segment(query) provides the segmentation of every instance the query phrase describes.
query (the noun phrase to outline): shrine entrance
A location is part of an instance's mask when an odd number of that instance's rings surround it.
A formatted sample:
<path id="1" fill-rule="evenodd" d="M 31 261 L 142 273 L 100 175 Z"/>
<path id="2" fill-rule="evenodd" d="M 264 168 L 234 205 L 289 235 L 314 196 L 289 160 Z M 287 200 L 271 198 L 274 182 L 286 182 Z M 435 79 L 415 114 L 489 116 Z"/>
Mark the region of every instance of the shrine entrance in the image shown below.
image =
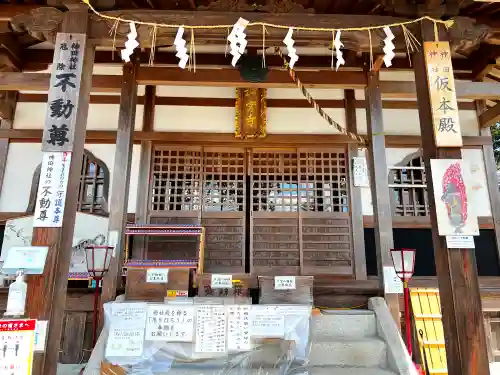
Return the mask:
<path id="1" fill-rule="evenodd" d="M 209 273 L 240 273 L 249 272 L 260 275 L 286 274 L 301 275 L 328 274 L 349 275 L 353 274 L 352 249 L 352 235 L 350 222 L 347 159 L 344 148 L 313 149 L 293 148 L 288 149 L 187 147 L 157 146 L 153 151 L 148 216 L 151 223 L 202 224 L 206 229 L 205 260 L 205 271 Z M 146 246 L 146 259 L 190 259 L 196 257 L 194 239 L 184 237 L 178 239 L 150 238 Z"/>

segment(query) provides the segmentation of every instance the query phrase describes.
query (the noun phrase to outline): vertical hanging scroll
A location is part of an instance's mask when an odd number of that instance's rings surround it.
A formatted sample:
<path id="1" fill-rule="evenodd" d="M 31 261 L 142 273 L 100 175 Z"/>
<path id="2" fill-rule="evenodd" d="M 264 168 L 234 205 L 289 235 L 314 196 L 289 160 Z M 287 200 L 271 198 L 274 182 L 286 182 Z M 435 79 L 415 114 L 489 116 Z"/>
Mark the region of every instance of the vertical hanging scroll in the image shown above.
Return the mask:
<path id="1" fill-rule="evenodd" d="M 459 120 L 458 109 L 450 48 L 448 42 L 424 42 L 424 49 L 425 61 L 428 74 L 428 89 L 429 89 L 435 140 L 436 147 L 462 147 L 462 138 Z"/>
<path id="2" fill-rule="evenodd" d="M 264 138 L 266 135 L 266 114 L 267 110 L 266 99 L 266 89 L 256 88 L 236 88 L 236 98 L 235 137 L 243 139 Z"/>

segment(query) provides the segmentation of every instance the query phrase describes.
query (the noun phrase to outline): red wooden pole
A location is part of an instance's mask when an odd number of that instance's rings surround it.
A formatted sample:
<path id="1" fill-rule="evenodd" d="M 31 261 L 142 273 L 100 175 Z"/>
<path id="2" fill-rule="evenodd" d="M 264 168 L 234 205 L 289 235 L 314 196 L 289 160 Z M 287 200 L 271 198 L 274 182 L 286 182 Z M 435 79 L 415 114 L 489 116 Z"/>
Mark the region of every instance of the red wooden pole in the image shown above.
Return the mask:
<path id="1" fill-rule="evenodd" d="M 403 281 L 404 291 L 404 309 L 405 319 L 406 341 L 407 347 L 410 357 L 411 359 L 412 357 L 412 348 L 411 325 L 410 315 L 409 298 L 409 290 L 408 283 L 407 281 Z"/>
<path id="2" fill-rule="evenodd" d="M 94 278 L 95 283 L 96 283 L 95 287 L 94 300 L 94 309 L 92 338 L 93 346 L 94 348 L 97 340 L 97 332 L 99 325 L 99 296 L 100 298 L 99 291 L 99 286 L 101 279 L 102 278 Z"/>

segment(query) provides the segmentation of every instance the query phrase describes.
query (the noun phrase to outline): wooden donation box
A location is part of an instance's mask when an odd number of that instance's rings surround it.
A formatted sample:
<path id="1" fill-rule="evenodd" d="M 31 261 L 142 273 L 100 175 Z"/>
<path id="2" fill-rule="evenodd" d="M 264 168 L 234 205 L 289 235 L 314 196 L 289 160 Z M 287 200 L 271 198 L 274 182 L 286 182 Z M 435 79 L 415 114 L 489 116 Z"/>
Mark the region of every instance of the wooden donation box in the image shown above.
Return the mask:
<path id="1" fill-rule="evenodd" d="M 126 226 L 126 236 L 145 236 L 149 238 L 162 239 L 168 242 L 168 237 L 182 237 L 186 236 L 197 237 L 199 241 L 198 251 L 187 259 L 171 259 L 167 250 L 163 255 L 165 259 L 135 259 L 127 260 L 125 264 L 126 276 L 126 283 L 125 294 L 126 300 L 134 300 L 163 302 L 166 297 L 187 297 L 191 283 L 194 279 L 195 273 L 201 274 L 203 270 L 204 242 L 204 228 L 197 225 L 135 225 Z M 128 259 L 128 248 L 125 253 Z"/>
<path id="2" fill-rule="evenodd" d="M 249 298 L 249 289 L 256 287 L 255 277 L 248 274 L 237 274 L 231 275 L 231 280 L 232 288 L 213 286 L 214 278 L 219 275 L 205 274 L 202 275 L 198 275 L 198 296 L 203 297 L 234 297 Z"/>

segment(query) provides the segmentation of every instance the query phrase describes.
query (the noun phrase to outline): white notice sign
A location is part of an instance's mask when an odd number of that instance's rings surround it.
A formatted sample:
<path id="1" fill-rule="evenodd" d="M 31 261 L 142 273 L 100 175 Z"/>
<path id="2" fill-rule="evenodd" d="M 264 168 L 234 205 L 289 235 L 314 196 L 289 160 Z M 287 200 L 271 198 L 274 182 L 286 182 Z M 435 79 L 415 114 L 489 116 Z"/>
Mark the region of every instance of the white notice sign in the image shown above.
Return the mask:
<path id="1" fill-rule="evenodd" d="M 202 306 L 197 306 L 196 315 L 196 331 L 195 352 L 202 353 L 222 353 L 226 352 L 226 306 L 204 305 Z"/>
<path id="2" fill-rule="evenodd" d="M 232 275 L 216 274 L 212 274 L 211 279 L 211 285 L 212 289 L 232 288 Z"/>
<path id="3" fill-rule="evenodd" d="M 455 236 L 446 236 L 446 240 L 447 246 L 448 248 L 469 249 L 474 249 L 475 247 L 474 237 L 472 236 L 461 236 L 457 235 Z"/>
<path id="4" fill-rule="evenodd" d="M 0 374 L 5 375 L 30 375 L 32 372 L 33 348 L 36 324 L 36 320 L 4 320 L 0 322 Z"/>
<path id="5" fill-rule="evenodd" d="M 251 305 L 230 305 L 228 308 L 228 351 L 247 351 L 252 349 L 250 338 L 250 313 Z"/>
<path id="6" fill-rule="evenodd" d="M 42 274 L 43 272 L 48 252 L 48 247 L 40 246 L 23 246 L 21 247 L 14 247 L 10 248 L 6 257 L 2 270 L 6 274 L 16 274 L 17 270 L 23 269 L 25 274 Z"/>
<path id="7" fill-rule="evenodd" d="M 147 273 L 146 282 L 149 283 L 167 283 L 168 281 L 168 277 L 169 269 L 167 268 L 149 268 L 148 270 L 147 268 Z"/>
<path id="8" fill-rule="evenodd" d="M 148 308 L 146 328 L 146 340 L 155 341 L 180 342 L 192 342 L 194 330 L 194 306 L 172 305 L 149 305 Z"/>
<path id="9" fill-rule="evenodd" d="M 284 315 L 279 310 L 277 306 L 252 305 L 251 312 L 251 336 L 254 336 L 264 338 L 283 338 L 285 333 L 285 322 Z"/>
<path id="10" fill-rule="evenodd" d="M 352 157 L 352 163 L 353 185 L 356 187 L 369 187 L 368 171 L 366 159 L 364 156 Z"/>
<path id="11" fill-rule="evenodd" d="M 295 276 L 275 276 L 274 281 L 274 286 L 275 290 L 292 290 L 296 289 L 296 280 Z"/>
<path id="12" fill-rule="evenodd" d="M 111 324 L 105 354 L 106 357 L 134 357 L 142 355 L 143 350 L 144 334 L 146 319 L 147 303 L 113 303 L 111 307 Z"/>
<path id="13" fill-rule="evenodd" d="M 399 294 L 403 293 L 403 284 L 397 275 L 395 269 L 391 265 L 387 267 L 383 267 L 384 285 L 384 290 L 386 294 Z"/>
<path id="14" fill-rule="evenodd" d="M 43 152 L 42 161 L 34 217 L 33 227 L 61 227 L 62 225 L 70 166 L 71 156 L 71 152 Z"/>

